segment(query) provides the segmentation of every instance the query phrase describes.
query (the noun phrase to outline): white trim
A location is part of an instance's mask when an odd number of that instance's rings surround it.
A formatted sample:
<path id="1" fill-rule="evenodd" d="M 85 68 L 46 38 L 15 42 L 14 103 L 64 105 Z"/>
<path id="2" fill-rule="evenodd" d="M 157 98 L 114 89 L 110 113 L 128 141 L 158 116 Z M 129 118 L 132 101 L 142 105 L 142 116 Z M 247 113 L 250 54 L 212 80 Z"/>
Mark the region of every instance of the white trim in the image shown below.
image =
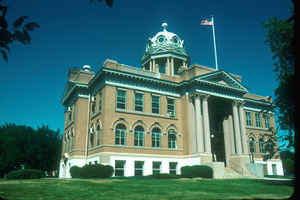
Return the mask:
<path id="1" fill-rule="evenodd" d="M 262 112 L 263 110 L 264 109 L 253 108 L 245 106 L 244 105 L 244 110 L 258 112 Z M 275 113 L 273 111 L 269 111 L 266 113 L 273 114 Z"/>
<path id="2" fill-rule="evenodd" d="M 121 83 L 123 84 L 113 82 L 111 81 L 105 81 L 105 84 L 112 86 L 118 87 L 122 87 L 128 89 L 139 90 L 143 90 L 141 91 L 155 93 L 162 95 L 167 95 L 175 97 L 180 97 L 180 95 L 176 93 L 167 92 L 163 92 L 158 90 L 150 89 L 145 87 L 137 86 L 133 86 L 129 84 L 127 84 Z"/>
<path id="3" fill-rule="evenodd" d="M 244 99 L 242 98 L 230 96 L 231 95 L 222 94 L 214 92 L 206 91 L 198 89 L 196 89 L 196 92 L 198 92 L 202 94 L 206 94 L 214 96 L 216 96 L 228 99 L 235 100 L 244 101 Z"/>

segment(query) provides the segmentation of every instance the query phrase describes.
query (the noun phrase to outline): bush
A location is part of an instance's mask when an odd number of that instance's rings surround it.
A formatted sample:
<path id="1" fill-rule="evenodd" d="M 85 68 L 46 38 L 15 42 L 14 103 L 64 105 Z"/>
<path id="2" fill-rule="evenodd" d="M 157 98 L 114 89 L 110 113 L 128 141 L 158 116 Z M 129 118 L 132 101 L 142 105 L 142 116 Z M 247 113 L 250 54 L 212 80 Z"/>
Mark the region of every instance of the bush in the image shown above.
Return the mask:
<path id="1" fill-rule="evenodd" d="M 77 166 L 72 166 L 70 169 L 70 173 L 73 179 L 74 178 L 80 178 L 81 176 L 81 168 Z"/>
<path id="2" fill-rule="evenodd" d="M 43 171 L 34 169 L 21 169 L 23 170 L 18 170 L 12 171 L 8 173 L 6 178 L 9 179 L 38 179 L 44 177 L 45 177 L 45 175 Z"/>
<path id="3" fill-rule="evenodd" d="M 161 173 L 159 174 L 153 174 L 152 177 L 156 179 L 177 179 L 181 177 L 178 175 L 165 173 Z"/>
<path id="4" fill-rule="evenodd" d="M 204 165 L 196 165 L 192 166 L 185 166 L 181 168 L 181 173 L 182 177 L 191 178 L 197 177 L 208 178 L 213 178 L 213 169 L 211 167 Z"/>
<path id="5" fill-rule="evenodd" d="M 108 165 L 96 164 L 92 164 L 94 165 L 86 165 L 82 167 L 75 166 L 71 167 L 70 171 L 72 178 L 107 178 L 112 176 L 114 171 L 112 166 Z"/>

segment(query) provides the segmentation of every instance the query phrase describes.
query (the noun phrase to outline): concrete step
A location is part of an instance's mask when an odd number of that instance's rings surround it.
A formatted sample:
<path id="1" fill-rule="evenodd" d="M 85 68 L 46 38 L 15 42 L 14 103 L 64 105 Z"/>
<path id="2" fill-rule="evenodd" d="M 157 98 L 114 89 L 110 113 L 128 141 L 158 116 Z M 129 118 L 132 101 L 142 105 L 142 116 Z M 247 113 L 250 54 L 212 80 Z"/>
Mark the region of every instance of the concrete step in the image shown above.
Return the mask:
<path id="1" fill-rule="evenodd" d="M 224 176 L 225 180 L 226 178 L 230 179 L 239 178 L 255 178 L 255 176 L 247 175 L 243 175 L 237 172 L 231 168 L 229 167 L 225 167 L 224 170 Z"/>

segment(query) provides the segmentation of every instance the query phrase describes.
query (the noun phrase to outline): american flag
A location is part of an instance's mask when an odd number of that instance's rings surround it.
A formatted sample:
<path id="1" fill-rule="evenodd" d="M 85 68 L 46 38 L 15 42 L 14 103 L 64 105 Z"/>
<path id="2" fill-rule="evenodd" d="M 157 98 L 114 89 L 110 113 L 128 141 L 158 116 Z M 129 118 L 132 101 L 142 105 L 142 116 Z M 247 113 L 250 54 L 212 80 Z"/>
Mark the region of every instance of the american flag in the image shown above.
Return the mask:
<path id="1" fill-rule="evenodd" d="M 203 20 L 202 20 L 200 24 L 201 25 L 207 25 L 212 26 L 213 24 L 213 22 L 212 21 L 208 21 L 207 19 Z"/>

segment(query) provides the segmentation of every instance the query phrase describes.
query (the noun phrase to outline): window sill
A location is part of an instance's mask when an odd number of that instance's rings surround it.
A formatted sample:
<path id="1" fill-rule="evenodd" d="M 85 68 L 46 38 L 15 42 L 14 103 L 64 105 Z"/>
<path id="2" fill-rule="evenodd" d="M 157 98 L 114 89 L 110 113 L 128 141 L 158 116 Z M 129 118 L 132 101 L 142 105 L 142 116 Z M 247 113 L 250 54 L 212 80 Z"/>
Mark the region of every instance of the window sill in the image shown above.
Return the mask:
<path id="1" fill-rule="evenodd" d="M 260 130 L 269 131 L 269 128 L 256 127 L 252 126 L 246 126 L 247 129 L 253 129 Z"/>
<path id="2" fill-rule="evenodd" d="M 147 113 L 138 111 L 131 111 L 120 109 L 116 109 L 115 111 L 117 112 L 131 114 L 141 115 L 145 116 L 154 117 L 158 117 L 168 119 L 177 120 L 177 118 L 175 117 L 171 117 L 164 115 L 151 113 Z"/>

